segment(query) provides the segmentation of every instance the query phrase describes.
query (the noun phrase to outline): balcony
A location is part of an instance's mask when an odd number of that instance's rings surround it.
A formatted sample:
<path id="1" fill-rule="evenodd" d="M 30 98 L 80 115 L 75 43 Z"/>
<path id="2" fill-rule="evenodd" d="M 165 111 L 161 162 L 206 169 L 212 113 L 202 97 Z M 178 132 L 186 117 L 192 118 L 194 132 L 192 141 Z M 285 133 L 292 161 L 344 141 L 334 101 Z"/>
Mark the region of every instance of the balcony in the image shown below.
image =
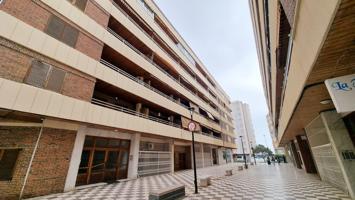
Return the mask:
<path id="1" fill-rule="evenodd" d="M 156 43 L 159 48 L 163 51 L 179 66 L 187 73 L 201 86 L 208 91 L 208 87 L 200 78 L 196 76 L 194 72 L 180 59 L 179 58 L 164 41 L 162 41 L 160 37 L 136 14 L 134 12 L 125 2 L 119 0 L 115 0 L 111 3 L 119 10 L 133 23 L 149 38 Z M 202 75 L 204 75 L 210 84 L 214 87 L 215 87 L 215 85 L 210 79 L 208 76 L 196 62 L 196 66 L 199 71 L 201 71 Z M 162 22 L 157 21 L 158 18 L 154 16 L 155 22 L 160 29 L 165 33 L 167 32 L 161 28 L 161 24 Z M 172 39 L 174 43 L 174 44 L 178 44 L 177 40 Z M 216 96 L 211 95 L 209 96 L 217 100 Z M 171 39 L 172 36 L 168 34 L 170 39 Z"/>
<path id="2" fill-rule="evenodd" d="M 181 79 L 177 72 L 172 68 L 167 65 L 164 65 L 164 61 L 163 61 L 157 56 L 146 46 L 141 42 L 132 34 L 127 30 L 118 22 L 114 18 L 110 18 L 109 26 L 107 30 L 114 36 L 125 44 L 148 61 L 165 74 L 192 94 L 207 104 L 212 108 L 217 111 L 217 107 L 213 104 L 210 103 L 208 99 L 205 99 L 204 95 L 196 91 L 193 86 L 186 81 Z M 192 91 L 194 90 L 197 92 Z"/>

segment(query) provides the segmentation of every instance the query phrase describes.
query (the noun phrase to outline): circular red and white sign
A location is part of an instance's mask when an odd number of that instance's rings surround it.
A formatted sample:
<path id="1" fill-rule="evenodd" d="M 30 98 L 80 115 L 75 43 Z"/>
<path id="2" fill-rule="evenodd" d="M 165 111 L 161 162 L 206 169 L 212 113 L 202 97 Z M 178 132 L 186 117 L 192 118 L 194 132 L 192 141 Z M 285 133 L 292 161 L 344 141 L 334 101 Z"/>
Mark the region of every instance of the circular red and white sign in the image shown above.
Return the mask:
<path id="1" fill-rule="evenodd" d="M 196 124 L 193 122 L 189 122 L 188 127 L 189 130 L 191 131 L 195 131 L 196 127 Z"/>

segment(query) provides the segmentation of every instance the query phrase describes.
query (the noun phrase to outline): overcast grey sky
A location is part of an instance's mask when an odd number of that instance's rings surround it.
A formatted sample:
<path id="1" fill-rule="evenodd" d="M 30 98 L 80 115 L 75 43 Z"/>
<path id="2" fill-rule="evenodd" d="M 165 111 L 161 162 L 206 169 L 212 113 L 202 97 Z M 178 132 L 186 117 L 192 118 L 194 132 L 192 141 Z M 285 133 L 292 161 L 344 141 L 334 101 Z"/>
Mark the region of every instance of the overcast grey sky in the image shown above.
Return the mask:
<path id="1" fill-rule="evenodd" d="M 248 0 L 154 0 L 180 34 L 185 40 L 223 88 L 228 94 L 233 102 L 235 100 L 240 100 L 249 104 L 251 109 L 256 136 L 257 144 L 265 144 L 265 133 L 268 146 L 272 148 L 272 144 L 266 120 L 267 109 L 261 81 L 250 14 Z"/>

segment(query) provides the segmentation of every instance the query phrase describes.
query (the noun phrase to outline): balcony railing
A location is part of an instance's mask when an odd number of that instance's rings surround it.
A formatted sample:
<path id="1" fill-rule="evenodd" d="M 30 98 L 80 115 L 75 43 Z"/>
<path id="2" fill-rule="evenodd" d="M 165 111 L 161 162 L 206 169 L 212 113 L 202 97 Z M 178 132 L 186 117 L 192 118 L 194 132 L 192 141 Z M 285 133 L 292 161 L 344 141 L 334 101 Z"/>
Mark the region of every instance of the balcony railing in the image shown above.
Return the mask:
<path id="1" fill-rule="evenodd" d="M 181 66 L 181 64 L 174 59 L 170 54 L 157 43 L 156 42 L 143 28 L 139 25 L 118 5 L 113 1 L 112 0 L 112 4 L 122 13 L 134 24 L 149 38 L 155 43 L 156 43 L 159 48 L 168 55 L 168 57 L 172 59 L 174 63 L 178 65 L 184 71 L 188 74 L 190 73 L 185 69 L 185 68 Z M 199 83 L 198 82 L 195 77 L 191 76 L 196 82 L 198 84 L 202 86 L 203 89 L 203 86 Z M 163 33 L 166 34 L 159 26 L 160 25 L 157 25 L 158 29 L 159 27 Z M 169 36 L 168 38 L 170 39 Z"/>
<path id="2" fill-rule="evenodd" d="M 164 97 L 170 100 L 179 105 L 184 107 L 185 109 L 189 109 L 189 107 L 176 100 L 172 97 L 162 92 L 148 84 L 141 80 L 135 77 L 121 69 L 114 65 L 110 63 L 103 59 L 101 59 L 100 62 L 102 64 L 117 72 L 126 77 L 138 83 Z M 210 121 L 215 123 L 217 124 L 219 124 L 214 121 L 202 115 L 195 110 L 194 111 L 195 113 L 202 116 Z"/>
<path id="3" fill-rule="evenodd" d="M 197 95 L 196 94 L 181 83 L 171 75 L 163 69 L 153 61 L 144 54 L 141 52 L 127 41 L 119 35 L 116 32 L 109 28 L 107 28 L 108 32 L 109 32 L 114 36 L 125 44 L 129 47 L 134 51 L 140 55 L 144 58 L 150 63 L 160 70 L 162 72 L 172 79 L 174 81 L 191 93 L 193 95 L 201 100 L 205 102 L 202 98 Z M 206 102 L 212 109 L 217 110 L 214 108 Z"/>
<path id="4" fill-rule="evenodd" d="M 139 117 L 147 119 L 160 123 L 178 128 L 181 128 L 181 125 L 165 120 L 160 119 L 152 116 L 146 115 L 136 111 L 120 106 L 103 101 L 98 99 L 92 98 L 92 100 L 91 102 L 96 105 L 102 106 L 107 108 L 122 112 Z"/>

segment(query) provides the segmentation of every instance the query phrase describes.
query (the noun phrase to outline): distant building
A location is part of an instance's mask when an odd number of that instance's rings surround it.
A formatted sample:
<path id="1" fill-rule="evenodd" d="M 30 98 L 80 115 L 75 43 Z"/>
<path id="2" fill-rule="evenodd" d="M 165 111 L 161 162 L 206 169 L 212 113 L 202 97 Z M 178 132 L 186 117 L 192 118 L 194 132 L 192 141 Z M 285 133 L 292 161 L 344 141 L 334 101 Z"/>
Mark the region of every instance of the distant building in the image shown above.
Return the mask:
<path id="1" fill-rule="evenodd" d="M 275 154 L 285 154 L 285 151 L 283 147 L 278 147 L 277 144 L 278 140 L 277 139 L 276 133 L 273 122 L 270 116 L 270 115 L 269 113 L 266 117 L 267 121 L 270 134 L 275 152 Z"/>
<path id="2" fill-rule="evenodd" d="M 233 119 L 234 117 L 234 125 L 236 134 L 237 146 L 236 154 L 235 154 L 238 159 L 242 159 L 243 151 L 240 136 L 242 136 L 244 149 L 244 152 L 246 155 L 248 163 L 250 160 L 250 156 L 252 152 L 251 148 L 256 146 L 256 143 L 254 130 L 251 118 L 251 115 L 249 105 L 240 101 L 236 101 L 231 104 Z"/>

